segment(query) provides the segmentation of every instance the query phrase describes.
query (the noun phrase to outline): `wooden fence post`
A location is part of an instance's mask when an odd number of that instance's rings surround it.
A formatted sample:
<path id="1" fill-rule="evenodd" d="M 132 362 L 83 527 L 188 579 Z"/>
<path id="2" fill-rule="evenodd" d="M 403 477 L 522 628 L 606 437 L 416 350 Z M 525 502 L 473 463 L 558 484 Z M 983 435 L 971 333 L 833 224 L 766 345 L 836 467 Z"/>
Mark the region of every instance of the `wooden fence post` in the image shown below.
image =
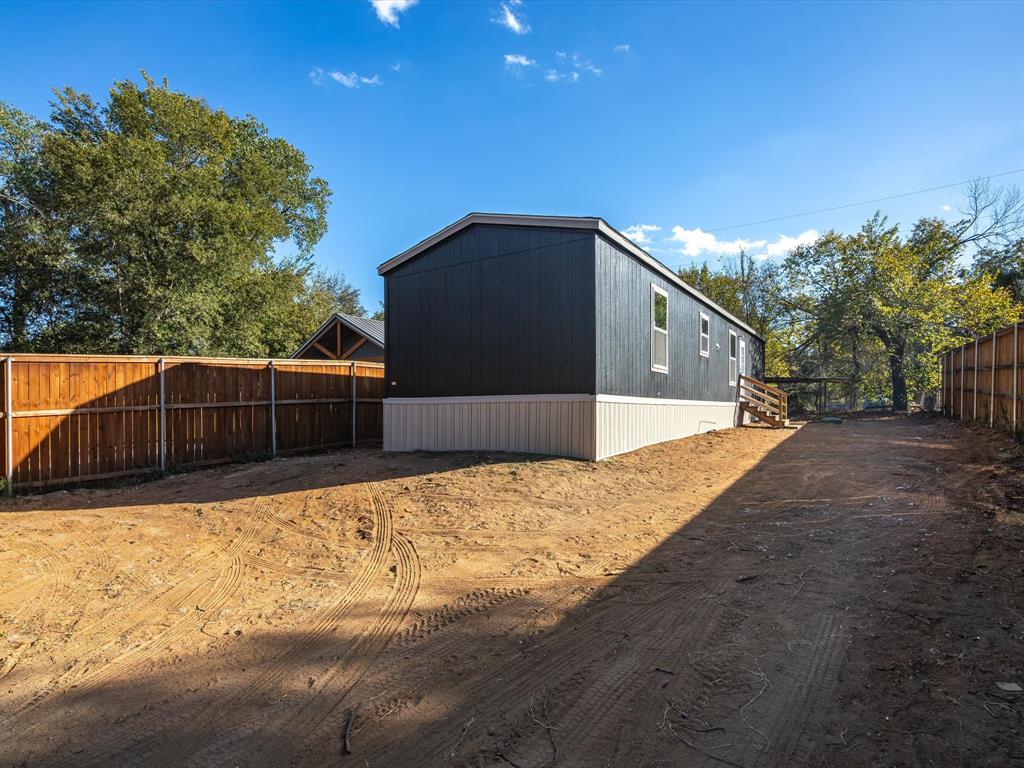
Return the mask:
<path id="1" fill-rule="evenodd" d="M 352 398 L 352 433 L 351 437 L 352 447 L 355 447 L 357 443 L 357 429 L 356 425 L 357 413 L 357 379 L 356 364 L 353 360 L 350 365 L 352 380 L 351 396 Z"/>
<path id="2" fill-rule="evenodd" d="M 948 401 L 946 398 L 946 392 L 944 389 L 944 409 L 948 417 L 952 419 L 953 413 L 953 363 L 952 352 L 947 352 L 944 361 L 944 365 L 946 386 L 948 390 Z"/>
<path id="3" fill-rule="evenodd" d="M 950 398 L 952 395 L 952 382 L 949 376 L 948 366 L 949 362 L 949 354 L 947 351 L 942 357 L 942 416 L 949 416 L 949 401 L 946 396 L 946 390 L 948 387 Z"/>
<path id="4" fill-rule="evenodd" d="M 6 493 L 10 496 L 13 492 L 13 420 L 12 416 L 13 410 L 12 379 L 12 359 L 9 355 L 5 360 L 4 368 L 5 388 L 5 403 L 4 407 L 5 423 L 5 469 Z"/>
<path id="5" fill-rule="evenodd" d="M 1019 330 L 1019 322 L 1014 324 L 1013 349 L 1013 368 L 1012 397 L 1013 399 L 1012 426 L 1015 439 L 1017 435 L 1018 417 L 1017 419 L 1018 407 L 1018 364 Z"/>
<path id="6" fill-rule="evenodd" d="M 270 405 L 271 427 L 271 445 L 272 457 L 276 457 L 277 453 L 276 414 L 276 368 L 273 360 L 269 360 L 270 378 Z"/>
<path id="7" fill-rule="evenodd" d="M 964 404 L 965 382 L 965 369 L 966 347 L 966 342 L 961 349 L 961 372 L 959 384 L 960 394 L 960 402 L 959 417 L 961 421 L 964 419 Z"/>
<path id="8" fill-rule="evenodd" d="M 166 400 L 165 377 L 165 360 L 161 357 L 158 361 L 159 393 L 159 454 L 160 470 L 162 473 L 166 471 Z"/>
<path id="9" fill-rule="evenodd" d="M 990 428 L 994 428 L 994 410 L 995 400 L 996 378 L 996 353 L 997 331 L 994 331 L 992 337 L 992 363 L 990 381 L 991 381 L 990 402 Z"/>
<path id="10" fill-rule="evenodd" d="M 974 376 L 973 389 L 972 420 L 976 422 L 977 418 L 978 392 L 978 373 L 979 343 L 977 337 L 974 341 L 974 355 L 972 361 L 972 367 Z"/>

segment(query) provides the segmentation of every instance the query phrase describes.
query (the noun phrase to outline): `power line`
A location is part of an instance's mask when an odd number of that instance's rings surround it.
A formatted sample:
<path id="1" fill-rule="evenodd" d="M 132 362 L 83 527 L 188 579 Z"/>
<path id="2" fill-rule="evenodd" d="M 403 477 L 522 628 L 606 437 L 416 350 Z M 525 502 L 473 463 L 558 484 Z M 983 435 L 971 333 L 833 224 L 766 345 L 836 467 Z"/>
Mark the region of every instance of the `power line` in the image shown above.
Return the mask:
<path id="1" fill-rule="evenodd" d="M 734 229 L 792 219 L 817 214 L 830 212 L 870 204 L 961 186 L 970 183 L 972 179 L 962 181 L 873 199 L 789 215 L 705 230 L 710 233 L 721 232 Z M 978 178 L 980 180 L 987 180 L 1024 172 L 1024 168 L 1013 170 Z"/>

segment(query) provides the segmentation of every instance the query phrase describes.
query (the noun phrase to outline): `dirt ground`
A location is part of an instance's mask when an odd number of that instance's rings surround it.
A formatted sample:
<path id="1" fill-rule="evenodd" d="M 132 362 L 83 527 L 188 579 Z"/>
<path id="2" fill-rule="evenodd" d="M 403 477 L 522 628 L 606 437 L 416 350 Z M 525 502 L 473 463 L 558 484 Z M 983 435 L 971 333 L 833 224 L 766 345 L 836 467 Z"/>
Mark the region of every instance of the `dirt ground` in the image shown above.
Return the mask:
<path id="1" fill-rule="evenodd" d="M 0 763 L 5 766 L 637 766 L 1024 766 L 1024 699 L 999 683 L 1024 684 L 1024 457 L 1003 437 L 931 417 L 863 419 L 786 431 L 750 428 L 703 435 L 598 463 L 495 455 L 388 455 L 369 449 L 219 468 L 116 489 L 59 492 L 8 501 L 0 515 Z"/>

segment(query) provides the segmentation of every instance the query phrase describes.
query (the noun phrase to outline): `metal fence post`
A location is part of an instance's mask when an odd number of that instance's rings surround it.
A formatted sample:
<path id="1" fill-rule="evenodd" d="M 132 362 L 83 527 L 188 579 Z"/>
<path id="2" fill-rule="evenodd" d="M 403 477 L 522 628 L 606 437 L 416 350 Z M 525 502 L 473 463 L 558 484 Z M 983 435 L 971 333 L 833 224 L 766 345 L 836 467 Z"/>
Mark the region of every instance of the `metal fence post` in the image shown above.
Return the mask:
<path id="1" fill-rule="evenodd" d="M 271 426 L 271 447 L 272 457 L 276 457 L 277 453 L 276 414 L 276 368 L 273 360 L 269 360 L 270 378 L 270 404 Z"/>
<path id="2" fill-rule="evenodd" d="M 353 360 L 350 364 L 352 379 L 352 388 L 351 392 L 352 402 L 352 433 L 351 437 L 352 447 L 355 447 L 357 443 L 357 429 L 356 425 L 357 413 L 357 379 L 356 364 Z"/>
<path id="3" fill-rule="evenodd" d="M 161 357 L 158 361 L 159 393 L 159 452 L 160 472 L 166 472 L 166 400 L 165 377 L 165 360 Z"/>
<path id="4" fill-rule="evenodd" d="M 4 407 L 5 419 L 5 469 L 6 493 L 10 496 L 13 492 L 13 417 L 12 372 L 12 359 L 9 355 L 5 360 L 4 370 L 5 384 L 5 403 Z"/>

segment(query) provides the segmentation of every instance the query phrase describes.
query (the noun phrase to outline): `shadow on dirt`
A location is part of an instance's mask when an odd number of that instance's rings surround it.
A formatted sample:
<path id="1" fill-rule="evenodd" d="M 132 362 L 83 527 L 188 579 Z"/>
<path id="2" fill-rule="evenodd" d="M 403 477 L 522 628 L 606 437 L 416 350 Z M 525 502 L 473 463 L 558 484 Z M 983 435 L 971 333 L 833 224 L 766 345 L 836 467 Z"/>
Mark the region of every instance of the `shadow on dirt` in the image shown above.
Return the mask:
<path id="1" fill-rule="evenodd" d="M 1010 764 L 1021 757 L 1020 702 L 978 694 L 994 685 L 993 674 L 1019 676 L 1020 594 L 987 574 L 1018 560 L 1022 534 L 984 536 L 991 521 L 956 505 L 958 455 L 941 447 L 962 434 L 950 424 L 891 418 L 859 421 L 853 426 L 811 425 L 792 435 L 694 517 L 619 574 L 567 575 L 556 583 L 471 585 L 435 611 L 406 617 L 396 596 L 420 584 L 418 560 L 403 549 L 400 525 L 388 553 L 347 612 L 344 624 L 321 613 L 302 631 L 233 634 L 229 619 L 204 628 L 212 637 L 204 654 L 151 658 L 99 683 L 79 685 L 1 715 L 0 763 L 18 765 L 598 766 L 752 766 L 903 764 Z M 402 490 L 392 480 L 521 461 L 518 457 L 450 455 L 385 456 L 372 450 L 293 461 L 295 471 L 273 479 L 272 493 L 372 480 L 393 496 Z M 653 507 L 681 505 L 691 478 L 665 476 L 659 469 L 674 448 L 663 444 L 599 467 Z M 219 498 L 268 487 L 260 465 L 147 484 L 147 503 Z M 1008 600 L 1017 604 L 1010 627 L 1001 626 Z M 987 550 L 988 564 L 981 574 L 971 564 Z M 622 521 L 626 528 L 643 526 L 639 517 Z M 342 755 L 346 732 L 355 754 Z"/>

